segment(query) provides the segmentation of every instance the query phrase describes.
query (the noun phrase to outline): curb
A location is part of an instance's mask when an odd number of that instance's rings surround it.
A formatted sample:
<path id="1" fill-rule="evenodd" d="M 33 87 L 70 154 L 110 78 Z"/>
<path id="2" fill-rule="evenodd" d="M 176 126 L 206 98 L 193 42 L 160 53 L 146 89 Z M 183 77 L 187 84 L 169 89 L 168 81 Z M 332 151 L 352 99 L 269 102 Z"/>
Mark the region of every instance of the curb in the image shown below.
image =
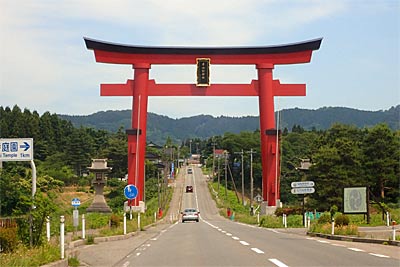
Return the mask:
<path id="1" fill-rule="evenodd" d="M 86 240 L 84 239 L 79 239 L 65 244 L 65 257 L 64 259 L 52 262 L 45 265 L 41 265 L 41 267 L 68 267 L 68 260 L 69 256 L 76 256 L 78 252 L 79 253 L 76 249 L 81 246 L 86 245 Z M 137 230 L 136 232 L 132 232 L 128 233 L 125 235 L 120 235 L 101 237 L 94 237 L 94 242 L 93 244 L 104 242 L 122 240 L 128 239 L 138 234 Z M 145 229 L 145 230 L 156 225 L 156 224 L 160 223 L 164 221 L 164 217 L 158 221 L 142 228 Z"/>
<path id="2" fill-rule="evenodd" d="M 398 246 L 400 247 L 400 241 L 387 240 L 381 239 L 372 239 L 356 237 L 333 235 L 317 233 L 307 232 L 307 235 L 312 236 L 334 240 L 354 242 L 371 243 Z"/>

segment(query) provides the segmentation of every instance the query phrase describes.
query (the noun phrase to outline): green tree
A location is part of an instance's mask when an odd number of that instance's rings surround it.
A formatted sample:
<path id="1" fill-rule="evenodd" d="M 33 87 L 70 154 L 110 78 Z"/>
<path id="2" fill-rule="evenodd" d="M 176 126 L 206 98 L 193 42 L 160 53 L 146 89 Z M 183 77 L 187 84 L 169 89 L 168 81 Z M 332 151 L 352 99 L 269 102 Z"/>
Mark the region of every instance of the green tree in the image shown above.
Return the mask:
<path id="1" fill-rule="evenodd" d="M 385 124 L 379 124 L 372 128 L 366 130 L 366 134 L 362 146 L 364 158 L 363 159 L 363 163 L 365 170 L 365 175 L 367 179 L 367 183 L 376 196 L 379 196 L 382 201 L 387 200 L 395 202 L 399 202 L 399 186 L 400 188 L 399 180 L 400 174 L 399 169 L 400 149 L 399 151 L 400 143 L 399 134 L 391 131 L 389 127 Z"/>
<path id="2" fill-rule="evenodd" d="M 73 168 L 77 176 L 81 176 L 84 169 L 90 165 L 91 161 L 91 155 L 93 147 L 93 141 L 90 135 L 87 133 L 85 128 L 81 127 L 73 132 L 68 138 L 68 143 L 66 151 L 68 155 L 68 161 L 69 165 Z"/>
<path id="3" fill-rule="evenodd" d="M 112 170 L 110 176 L 115 177 L 124 177 L 127 172 L 127 168 L 128 164 L 127 159 L 128 152 L 127 151 L 128 146 L 127 145 L 127 139 L 126 134 L 122 132 L 122 128 L 116 133 L 112 135 L 108 138 L 106 143 L 104 144 L 103 148 L 100 153 L 101 157 L 108 158 L 108 165 L 112 167 Z"/>
<path id="4" fill-rule="evenodd" d="M 358 129 L 352 126 L 336 124 L 334 125 L 320 137 L 317 143 L 319 147 L 313 156 L 313 161 L 314 165 L 310 168 L 309 175 L 312 180 L 315 181 L 315 186 L 316 192 L 311 197 L 310 205 L 317 208 L 328 210 L 330 206 L 335 205 L 342 207 L 343 187 L 358 186 L 365 184 L 363 177 L 362 164 L 361 165 L 362 154 L 360 149 L 362 137 L 362 132 Z"/>

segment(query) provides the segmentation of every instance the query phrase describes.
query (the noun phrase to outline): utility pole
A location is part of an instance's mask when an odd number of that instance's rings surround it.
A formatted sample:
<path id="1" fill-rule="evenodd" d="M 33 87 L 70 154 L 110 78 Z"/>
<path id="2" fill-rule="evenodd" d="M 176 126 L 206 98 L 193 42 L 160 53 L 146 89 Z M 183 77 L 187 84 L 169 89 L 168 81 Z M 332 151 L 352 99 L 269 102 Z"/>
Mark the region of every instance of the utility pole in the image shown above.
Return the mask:
<path id="1" fill-rule="evenodd" d="M 214 181 L 215 165 L 215 142 L 212 143 L 213 147 L 213 158 L 212 173 L 212 181 Z"/>
<path id="2" fill-rule="evenodd" d="M 218 194 L 219 196 L 220 188 L 220 158 L 218 155 L 218 163 L 217 161 L 218 168 L 217 172 L 218 178 L 218 186 L 217 188 Z"/>
<path id="3" fill-rule="evenodd" d="M 228 152 L 225 151 L 224 153 L 225 157 L 224 163 L 225 167 L 224 165 L 225 173 L 225 199 L 227 199 L 227 164 Z"/>
<path id="4" fill-rule="evenodd" d="M 241 179 L 242 191 L 242 205 L 244 205 L 244 153 L 242 148 L 241 152 L 233 152 L 236 154 L 240 154 L 241 156 L 241 175 L 242 181 Z"/>
<path id="5" fill-rule="evenodd" d="M 251 150 L 246 152 L 250 154 L 250 205 L 251 209 L 253 206 L 252 204 L 254 196 L 252 195 L 254 195 L 253 174 L 253 153 L 256 153 L 251 149 Z"/>

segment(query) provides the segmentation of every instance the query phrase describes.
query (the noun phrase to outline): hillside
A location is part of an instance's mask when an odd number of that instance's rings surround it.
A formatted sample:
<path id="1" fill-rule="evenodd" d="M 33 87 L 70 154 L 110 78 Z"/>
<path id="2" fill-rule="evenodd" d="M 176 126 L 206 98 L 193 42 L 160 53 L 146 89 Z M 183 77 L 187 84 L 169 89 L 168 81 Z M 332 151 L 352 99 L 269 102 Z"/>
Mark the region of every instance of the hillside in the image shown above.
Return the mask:
<path id="1" fill-rule="evenodd" d="M 201 115 L 186 118 L 174 119 L 165 116 L 152 113 L 148 113 L 147 139 L 156 143 L 163 144 L 169 135 L 173 140 L 178 141 L 188 138 L 208 138 L 215 135 L 221 135 L 227 132 L 238 133 L 242 131 L 253 131 L 259 128 L 259 116 L 234 117 Z M 285 109 L 280 112 L 281 124 L 281 128 L 288 128 L 290 131 L 294 125 L 299 125 L 306 129 L 328 129 L 333 123 L 338 123 L 354 125 L 360 128 L 372 126 L 381 123 L 387 123 L 389 127 L 396 130 L 400 128 L 399 117 L 400 119 L 400 105 L 384 111 L 366 111 L 342 107 L 324 107 L 316 110 L 293 108 L 295 109 Z M 64 119 L 69 120 L 76 126 L 86 126 L 115 132 L 121 127 L 124 129 L 130 128 L 131 120 L 131 110 L 124 110 L 120 111 L 103 111 L 85 116 L 57 115 Z"/>

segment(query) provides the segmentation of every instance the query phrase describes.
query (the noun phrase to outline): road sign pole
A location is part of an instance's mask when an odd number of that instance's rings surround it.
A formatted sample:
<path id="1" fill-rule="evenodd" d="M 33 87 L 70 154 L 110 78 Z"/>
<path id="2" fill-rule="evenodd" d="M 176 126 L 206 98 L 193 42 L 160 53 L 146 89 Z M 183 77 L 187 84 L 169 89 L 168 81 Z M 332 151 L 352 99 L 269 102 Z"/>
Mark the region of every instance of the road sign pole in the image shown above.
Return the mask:
<path id="1" fill-rule="evenodd" d="M 46 234 L 47 240 L 49 243 L 50 239 L 50 218 L 48 215 L 46 218 Z"/>
<path id="2" fill-rule="evenodd" d="M 64 259 L 64 251 L 65 253 L 64 246 L 64 241 L 65 243 L 64 238 L 65 237 L 64 234 L 65 234 L 64 231 L 65 227 L 64 229 L 64 224 L 65 220 L 64 216 L 60 216 L 60 247 L 61 259 Z"/>
<path id="3" fill-rule="evenodd" d="M 138 231 L 141 231 L 141 223 L 140 212 L 138 212 L 138 223 L 137 221 L 138 225 Z"/>
<path id="4" fill-rule="evenodd" d="M 302 208 L 303 222 L 306 227 L 305 214 L 305 194 L 303 194 Z"/>
<path id="5" fill-rule="evenodd" d="M 127 232 L 126 221 L 126 214 L 124 211 L 123 216 L 123 230 L 125 236 Z"/>
<path id="6" fill-rule="evenodd" d="M 85 239 L 85 216 L 86 215 L 82 214 L 82 239 Z"/>

